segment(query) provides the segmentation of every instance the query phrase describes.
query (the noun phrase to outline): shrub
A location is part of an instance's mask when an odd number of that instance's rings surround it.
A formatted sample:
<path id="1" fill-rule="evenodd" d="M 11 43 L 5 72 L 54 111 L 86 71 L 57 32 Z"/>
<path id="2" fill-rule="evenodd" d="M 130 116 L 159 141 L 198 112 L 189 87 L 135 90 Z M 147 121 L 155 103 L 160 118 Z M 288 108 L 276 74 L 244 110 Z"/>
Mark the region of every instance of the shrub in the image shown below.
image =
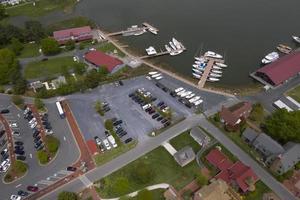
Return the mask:
<path id="1" fill-rule="evenodd" d="M 208 180 L 205 176 L 200 173 L 198 174 L 197 175 L 196 180 L 199 185 L 202 186 L 207 185 L 208 184 Z"/>
<path id="2" fill-rule="evenodd" d="M 15 95 L 11 97 L 13 98 L 11 99 L 14 104 L 18 106 L 22 105 L 24 103 L 24 99 L 20 96 L 19 95 Z"/>
<path id="3" fill-rule="evenodd" d="M 107 119 L 105 122 L 105 124 L 104 124 L 106 129 L 110 131 L 113 131 L 113 123 L 111 119 Z"/>
<path id="4" fill-rule="evenodd" d="M 45 106 L 43 102 L 40 98 L 35 98 L 34 100 L 34 104 L 37 109 L 40 110 L 44 109 L 44 105 Z"/>

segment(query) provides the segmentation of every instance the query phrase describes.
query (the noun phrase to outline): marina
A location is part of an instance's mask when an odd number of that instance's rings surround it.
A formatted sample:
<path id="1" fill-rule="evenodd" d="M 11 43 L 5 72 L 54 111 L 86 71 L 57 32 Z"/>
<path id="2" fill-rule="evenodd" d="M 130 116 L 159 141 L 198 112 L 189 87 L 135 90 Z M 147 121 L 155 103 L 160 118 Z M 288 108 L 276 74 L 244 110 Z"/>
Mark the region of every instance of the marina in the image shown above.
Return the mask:
<path id="1" fill-rule="evenodd" d="M 146 22 L 142 23 L 142 26 L 139 27 L 138 25 L 133 25 L 125 30 L 115 32 L 111 33 L 108 33 L 107 36 L 116 36 L 120 35 L 127 36 L 138 36 L 143 34 L 147 32 L 148 31 L 153 34 L 156 35 L 157 35 L 159 31 L 160 30 Z"/>

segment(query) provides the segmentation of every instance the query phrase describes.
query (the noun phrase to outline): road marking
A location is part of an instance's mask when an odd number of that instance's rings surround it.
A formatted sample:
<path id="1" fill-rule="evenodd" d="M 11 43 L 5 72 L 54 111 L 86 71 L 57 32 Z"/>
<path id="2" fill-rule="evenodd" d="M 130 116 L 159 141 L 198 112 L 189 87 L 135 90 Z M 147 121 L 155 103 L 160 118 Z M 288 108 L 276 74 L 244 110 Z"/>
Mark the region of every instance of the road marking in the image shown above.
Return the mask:
<path id="1" fill-rule="evenodd" d="M 93 183 L 84 175 L 83 175 L 79 177 L 83 184 L 87 187 L 91 186 Z"/>
<path id="2" fill-rule="evenodd" d="M 63 137 L 64 141 L 66 141 L 66 137 L 65 136 Z"/>
<path id="3" fill-rule="evenodd" d="M 30 152 L 29 156 L 31 159 L 33 157 L 31 153 Z"/>
<path id="4" fill-rule="evenodd" d="M 22 117 L 20 115 L 20 114 L 17 114 L 18 118 Z"/>
<path id="5" fill-rule="evenodd" d="M 21 186 L 22 186 L 22 184 L 18 184 L 20 185 L 14 186 L 17 188 Z"/>

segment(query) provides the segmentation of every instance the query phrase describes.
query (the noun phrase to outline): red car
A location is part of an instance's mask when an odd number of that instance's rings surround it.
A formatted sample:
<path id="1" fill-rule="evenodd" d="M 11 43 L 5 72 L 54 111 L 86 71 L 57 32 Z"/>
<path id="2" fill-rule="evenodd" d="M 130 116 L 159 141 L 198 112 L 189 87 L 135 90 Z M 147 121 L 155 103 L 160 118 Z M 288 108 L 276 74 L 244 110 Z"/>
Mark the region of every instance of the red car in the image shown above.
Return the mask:
<path id="1" fill-rule="evenodd" d="M 38 187 L 34 186 L 29 186 L 28 185 L 27 190 L 33 192 L 37 192 L 38 191 Z"/>

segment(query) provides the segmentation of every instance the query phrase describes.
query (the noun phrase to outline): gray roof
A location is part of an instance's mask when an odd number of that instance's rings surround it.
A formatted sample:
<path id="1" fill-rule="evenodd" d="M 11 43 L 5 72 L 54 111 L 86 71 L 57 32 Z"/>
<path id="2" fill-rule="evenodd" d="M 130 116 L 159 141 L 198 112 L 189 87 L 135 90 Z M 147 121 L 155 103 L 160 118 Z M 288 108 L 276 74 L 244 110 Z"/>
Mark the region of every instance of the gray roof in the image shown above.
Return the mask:
<path id="1" fill-rule="evenodd" d="M 272 156 L 273 155 L 277 155 L 282 153 L 285 151 L 283 147 L 269 136 L 264 133 L 260 133 L 253 142 L 253 146 L 258 150 L 266 157 Z"/>
<path id="2" fill-rule="evenodd" d="M 282 168 L 285 173 L 287 171 L 300 161 L 300 144 L 291 142 L 288 142 L 288 143 L 284 145 L 284 147 L 286 150 L 285 152 L 280 155 L 280 159 Z"/>
<path id="3" fill-rule="evenodd" d="M 198 127 L 193 127 L 190 132 L 191 137 L 194 138 L 195 141 L 201 145 L 208 145 L 206 144 L 210 142 L 210 137 L 202 130 Z"/>
<path id="4" fill-rule="evenodd" d="M 184 166 L 191 162 L 195 159 L 195 154 L 192 148 L 188 146 L 185 147 L 175 153 L 173 156 L 176 161 L 179 165 L 183 167 Z"/>
<path id="5" fill-rule="evenodd" d="M 252 129 L 250 128 L 245 128 L 247 129 L 243 132 L 242 136 L 246 139 L 247 139 L 251 144 L 254 140 L 258 135 L 258 133 Z"/>

